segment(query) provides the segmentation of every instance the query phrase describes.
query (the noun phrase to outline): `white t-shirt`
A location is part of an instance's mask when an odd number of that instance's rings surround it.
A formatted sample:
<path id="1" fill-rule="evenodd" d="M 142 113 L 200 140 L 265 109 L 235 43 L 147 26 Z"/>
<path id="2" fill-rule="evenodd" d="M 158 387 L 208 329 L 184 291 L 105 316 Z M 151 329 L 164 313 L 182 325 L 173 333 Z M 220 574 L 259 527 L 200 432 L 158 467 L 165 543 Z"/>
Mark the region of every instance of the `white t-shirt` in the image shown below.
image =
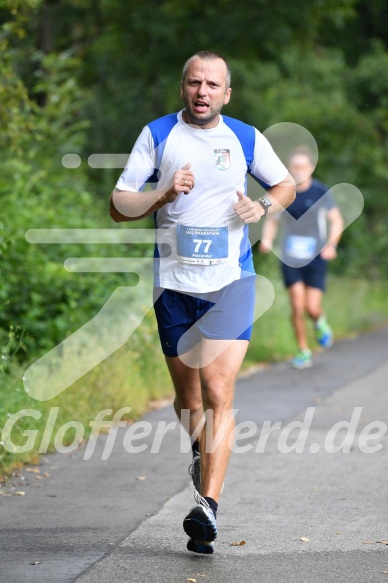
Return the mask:
<path id="1" fill-rule="evenodd" d="M 204 292 L 215 291 L 236 280 L 254 274 L 251 249 L 248 237 L 248 228 L 235 213 L 233 206 L 238 200 L 236 190 L 246 191 L 247 173 L 271 186 L 285 179 L 288 172 L 273 150 L 266 138 L 255 128 L 228 116 L 221 116 L 216 127 L 208 129 L 193 128 L 182 120 L 182 111 L 153 121 L 144 128 L 136 142 L 123 172 L 116 185 L 118 189 L 126 191 L 141 191 L 148 181 L 157 189 L 167 189 L 171 185 L 174 172 L 190 162 L 195 179 L 195 186 L 188 195 L 180 194 L 174 202 L 166 204 L 155 213 L 157 240 L 155 252 L 154 279 L 155 286 L 186 292 Z M 162 252 L 161 243 L 170 244 L 172 252 L 169 256 Z"/>

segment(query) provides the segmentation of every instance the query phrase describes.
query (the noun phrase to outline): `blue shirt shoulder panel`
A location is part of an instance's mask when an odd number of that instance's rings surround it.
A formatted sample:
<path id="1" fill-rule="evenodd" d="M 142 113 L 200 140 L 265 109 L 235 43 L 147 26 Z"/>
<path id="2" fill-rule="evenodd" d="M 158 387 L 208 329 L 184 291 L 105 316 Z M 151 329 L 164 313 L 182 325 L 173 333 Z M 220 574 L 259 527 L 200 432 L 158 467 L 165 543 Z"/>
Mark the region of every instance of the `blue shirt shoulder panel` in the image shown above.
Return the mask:
<path id="1" fill-rule="evenodd" d="M 178 117 L 176 112 L 162 117 L 151 122 L 146 126 L 150 129 L 153 140 L 155 150 L 156 166 L 152 175 L 147 180 L 148 183 L 157 183 L 160 177 L 159 174 L 161 161 L 163 154 L 166 141 L 171 131 L 178 122 Z"/>
<path id="2" fill-rule="evenodd" d="M 147 126 L 150 130 L 153 137 L 154 143 L 154 147 L 157 148 L 166 139 L 173 128 L 178 122 L 178 113 L 174 113 L 162 117 L 150 122 Z"/>
<path id="3" fill-rule="evenodd" d="M 252 163 L 254 158 L 255 138 L 255 131 L 254 127 L 244 123 L 239 120 L 223 115 L 222 117 L 224 122 L 226 126 L 230 128 L 239 140 L 243 150 L 247 165 L 247 170 L 249 171 L 250 166 Z"/>

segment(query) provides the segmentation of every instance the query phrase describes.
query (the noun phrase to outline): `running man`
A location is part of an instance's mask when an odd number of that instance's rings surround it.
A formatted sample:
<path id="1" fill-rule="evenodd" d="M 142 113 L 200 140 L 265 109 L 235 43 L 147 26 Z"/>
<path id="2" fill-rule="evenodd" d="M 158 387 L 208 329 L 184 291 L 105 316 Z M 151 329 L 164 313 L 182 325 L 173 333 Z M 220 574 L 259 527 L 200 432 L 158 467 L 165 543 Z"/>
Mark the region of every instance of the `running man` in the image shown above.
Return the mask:
<path id="1" fill-rule="evenodd" d="M 248 346 L 253 318 L 255 282 L 251 248 L 248 238 L 248 224 L 258 222 L 265 214 L 280 213 L 296 197 L 293 179 L 261 133 L 253 127 L 219 113 L 231 98 L 230 68 L 223 56 L 204 50 L 189 58 L 183 68 L 180 93 L 185 106 L 183 110 L 155 120 L 144 127 L 111 196 L 111 216 L 117 222 L 135 220 L 153 214 L 156 226 L 156 243 L 154 267 L 154 304 L 161 345 L 175 389 L 175 412 L 191 436 L 193 453 L 191 472 L 195 488 L 195 505 L 184 519 L 183 527 L 189 538 L 187 548 L 192 552 L 212 554 L 217 533 L 216 514 L 229 458 L 234 428 L 232 409 L 235 381 Z M 267 195 L 256 202 L 246 195 L 246 181 L 248 173 L 272 186 Z M 145 182 L 151 182 L 155 189 L 142 192 Z M 189 412 L 187 425 L 185 413 Z"/>
<path id="2" fill-rule="evenodd" d="M 326 286 L 327 262 L 337 258 L 337 246 L 343 230 L 343 219 L 327 186 L 312 177 L 314 166 L 313 156 L 308 148 L 298 148 L 292 153 L 289 160 L 289 170 L 296 183 L 296 198 L 283 215 L 271 216 L 264 224 L 259 250 L 263 253 L 268 253 L 272 248 L 278 229 L 280 218 L 284 226 L 282 246 L 281 268 L 284 284 L 288 291 L 291 307 L 291 318 L 296 340 L 298 351 L 291 363 L 294 368 L 302 369 L 312 366 L 312 353 L 309 347 L 305 319 L 305 313 L 313 322 L 316 340 L 322 347 L 329 348 L 333 341 L 333 332 L 322 309 L 322 299 Z M 328 236 L 326 226 L 327 220 L 330 226 Z"/>

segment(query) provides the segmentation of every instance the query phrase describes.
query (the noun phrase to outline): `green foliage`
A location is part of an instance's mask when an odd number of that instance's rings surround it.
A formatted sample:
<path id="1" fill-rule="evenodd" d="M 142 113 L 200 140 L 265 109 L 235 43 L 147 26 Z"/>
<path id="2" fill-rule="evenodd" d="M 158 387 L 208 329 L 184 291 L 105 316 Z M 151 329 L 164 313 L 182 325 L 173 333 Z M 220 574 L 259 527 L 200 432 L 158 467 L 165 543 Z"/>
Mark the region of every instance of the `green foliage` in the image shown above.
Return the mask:
<path id="1" fill-rule="evenodd" d="M 320 34 L 321 44 L 338 48 L 344 54 L 346 62 L 353 66 L 362 58 L 370 52 L 376 40 L 381 41 L 387 50 L 388 46 L 386 31 L 386 20 L 384 16 L 386 12 L 386 4 L 385 0 L 374 0 L 372 3 L 365 0 L 359 0 L 351 3 L 351 11 L 348 15 L 342 22 L 340 28 L 334 28 L 328 23 L 323 20 L 320 27 Z"/>
<path id="2" fill-rule="evenodd" d="M 15 427 L 16 443 L 22 443 L 24 430 L 37 429 L 41 439 L 51 406 L 58 406 L 60 410 L 56 426 L 76 419 L 85 425 L 86 435 L 90 432 L 89 423 L 101 409 L 130 406 L 132 419 L 143 413 L 149 400 L 163 396 L 170 392 L 165 365 L 158 346 L 154 319 L 146 318 L 129 347 L 125 347 L 94 369 L 53 402 L 39 403 L 27 395 L 22 384 L 22 376 L 28 362 L 32 362 L 91 319 L 96 314 L 119 285 L 131 286 L 137 283 L 137 276 L 108 273 L 68 273 L 62 264 L 67 257 L 108 257 L 149 254 L 147 250 L 130 248 L 126 245 L 41 245 L 28 243 L 25 236 L 29 229 L 83 229 L 113 227 L 108 212 L 108 201 L 97 198 L 89 185 L 84 163 L 72 170 L 62 165 L 62 155 L 82 153 L 89 124 L 85 114 L 88 92 L 76 80 L 82 62 L 69 51 L 46 54 L 33 49 L 26 58 L 25 46 L 17 43 L 11 33 L 20 30 L 18 38 L 22 39 L 26 18 L 19 12 L 20 4 L 12 2 L 14 21 L 3 26 L 2 46 L 5 56 L 2 70 L 0 119 L 3 129 L 0 138 L 3 168 L 0 178 L 1 219 L 0 224 L 0 358 L 0 427 L 17 411 L 31 408 L 41 412 L 42 416 L 38 423 L 27 417 L 20 420 Z M 40 439 L 31 451 L 18 455 L 4 449 L 0 453 L 0 469 L 10 468 L 15 462 L 35 459 Z M 29 85 L 23 79 L 20 71 L 28 71 Z"/>
<path id="3" fill-rule="evenodd" d="M 3 170 L 0 179 L 0 195 L 2 203 L 2 219 L 0 223 L 0 272 L 2 283 L 0 290 L 0 345 L 7 360 L 15 353 L 15 334 L 18 335 L 19 358 L 52 347 L 96 313 L 123 278 L 112 274 L 102 276 L 67 273 L 61 264 L 68 255 L 98 254 L 107 255 L 111 250 L 77 246 L 65 247 L 30 245 L 25 238 L 25 233 L 32 228 L 90 228 L 110 225 L 107 203 L 96 202 L 92 193 L 87 190 L 87 180 L 83 168 L 71 170 L 63 167 L 61 162 L 63 154 L 81 152 L 88 124 L 84 116 L 85 92 L 76 83 L 73 73 L 80 65 L 80 61 L 68 53 L 44 55 L 36 52 L 31 54 L 31 62 L 37 63 L 35 83 L 29 92 L 14 68 L 15 53 L 8 51 L 2 71 L 1 95 L 4 105 L 0 113 L 3 130 L 0 136 Z M 45 106 L 39 106 L 29 93 L 44 95 Z M 6 34 L 3 38 L 3 47 L 7 48 L 8 42 Z M 19 30 L 15 22 L 13 30 Z"/>

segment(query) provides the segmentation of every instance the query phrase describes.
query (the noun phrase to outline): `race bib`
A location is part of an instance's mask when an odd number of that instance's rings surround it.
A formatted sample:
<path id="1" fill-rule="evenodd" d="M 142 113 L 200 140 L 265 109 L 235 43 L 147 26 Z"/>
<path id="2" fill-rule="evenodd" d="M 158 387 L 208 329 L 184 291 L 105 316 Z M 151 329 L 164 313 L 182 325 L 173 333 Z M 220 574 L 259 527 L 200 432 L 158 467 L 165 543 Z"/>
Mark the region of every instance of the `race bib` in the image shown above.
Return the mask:
<path id="1" fill-rule="evenodd" d="M 227 261 L 228 255 L 228 227 L 197 227 L 177 225 L 177 255 L 178 261 L 185 263 L 196 264 L 209 265 L 221 263 Z"/>
<path id="2" fill-rule="evenodd" d="M 306 260 L 314 258 L 316 254 L 316 246 L 317 242 L 314 237 L 296 236 L 288 236 L 286 243 L 286 252 L 289 256 L 297 259 Z"/>

